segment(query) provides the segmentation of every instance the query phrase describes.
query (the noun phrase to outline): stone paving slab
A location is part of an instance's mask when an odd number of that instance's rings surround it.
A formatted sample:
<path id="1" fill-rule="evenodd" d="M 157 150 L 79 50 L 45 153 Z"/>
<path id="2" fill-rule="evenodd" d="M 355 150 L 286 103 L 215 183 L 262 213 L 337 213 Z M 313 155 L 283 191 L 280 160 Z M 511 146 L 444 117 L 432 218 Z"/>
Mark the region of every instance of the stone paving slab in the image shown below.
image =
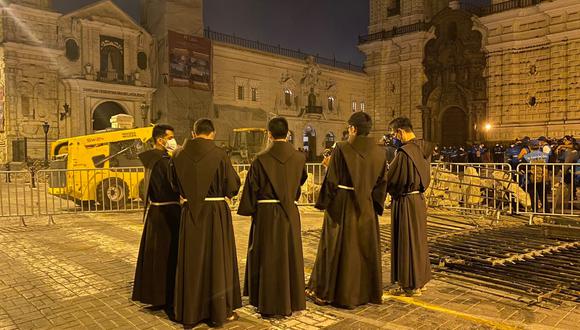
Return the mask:
<path id="1" fill-rule="evenodd" d="M 179 324 L 172 323 L 162 311 L 154 311 L 130 300 L 134 269 L 142 227 L 141 212 L 117 214 L 88 214 L 54 217 L 56 225 L 48 225 L 45 217 L 26 219 L 27 227 L 21 227 L 19 219 L 0 219 L 0 329 L 77 329 L 81 328 L 100 329 L 165 329 L 180 328 Z M 238 310 L 240 320 L 226 324 L 223 328 L 230 329 L 433 329 L 547 328 L 572 329 L 580 323 L 578 304 L 552 309 L 530 307 L 508 299 L 454 285 L 446 281 L 438 280 L 436 276 L 422 297 L 405 299 L 388 297 L 382 305 L 368 305 L 349 310 L 317 306 L 308 302 L 307 310 L 282 319 L 262 319 L 244 298 L 244 306 Z M 322 225 L 322 214 L 312 209 L 303 209 L 304 252 L 307 277 L 315 258 L 319 238 L 314 230 Z M 233 216 L 241 280 L 243 276 L 250 223 L 248 218 Z M 389 278 L 389 254 L 384 252 L 383 259 L 385 287 Z M 388 218 L 382 218 L 381 225 L 388 225 Z M 208 328 L 203 323 L 196 328 Z"/>

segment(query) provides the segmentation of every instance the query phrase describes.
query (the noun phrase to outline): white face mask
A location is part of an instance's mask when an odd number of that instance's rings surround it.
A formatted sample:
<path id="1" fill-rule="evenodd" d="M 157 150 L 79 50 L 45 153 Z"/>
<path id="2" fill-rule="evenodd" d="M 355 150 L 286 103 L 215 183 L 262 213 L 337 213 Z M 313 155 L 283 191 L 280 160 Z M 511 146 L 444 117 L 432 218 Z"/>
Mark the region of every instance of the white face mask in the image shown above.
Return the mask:
<path id="1" fill-rule="evenodd" d="M 174 139 L 169 139 L 171 140 L 166 140 L 166 142 L 164 146 L 166 150 L 170 152 L 174 151 L 177 147 L 178 146 L 176 140 Z"/>

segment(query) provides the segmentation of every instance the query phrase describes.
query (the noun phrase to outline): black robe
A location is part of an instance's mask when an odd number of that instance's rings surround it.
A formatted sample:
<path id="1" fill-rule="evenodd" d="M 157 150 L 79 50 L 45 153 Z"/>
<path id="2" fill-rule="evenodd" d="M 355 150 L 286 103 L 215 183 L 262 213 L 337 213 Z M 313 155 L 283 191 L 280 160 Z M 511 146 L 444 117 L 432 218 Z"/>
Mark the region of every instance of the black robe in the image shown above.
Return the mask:
<path id="1" fill-rule="evenodd" d="M 171 188 L 167 175 L 169 156 L 165 151 L 154 149 L 141 153 L 139 156 L 145 168 L 145 208 L 144 225 L 137 262 L 132 296 L 133 300 L 156 306 L 165 305 L 171 305 L 173 301 L 177 255 L 177 247 L 180 215 L 179 196 Z M 161 206 L 150 205 L 150 202 L 173 202 L 178 204 Z"/>
<path id="2" fill-rule="evenodd" d="M 430 165 L 429 161 L 430 153 L 428 143 L 421 141 L 411 140 L 398 150 L 396 157 L 390 165 L 387 177 L 387 188 L 392 197 L 391 223 L 392 229 L 391 270 L 391 281 L 406 289 L 418 289 L 423 287 L 431 278 L 429 255 L 427 237 L 427 208 L 424 193 L 405 195 L 407 193 L 417 191 L 425 192 L 430 183 Z"/>
<path id="3" fill-rule="evenodd" d="M 359 136 L 346 142 L 339 142 L 333 153 L 316 205 L 318 209 L 325 210 L 323 227 L 316 260 L 308 286 L 319 298 L 340 306 L 350 307 L 368 303 L 381 303 L 382 293 L 382 275 L 380 241 L 378 221 L 378 215 L 382 214 L 386 195 L 386 152 L 375 144 L 374 140 L 367 137 Z M 354 187 L 355 191 L 340 189 L 339 185 Z"/>
<path id="4" fill-rule="evenodd" d="M 240 179 L 233 167 L 225 151 L 215 145 L 213 141 L 202 139 L 186 140 L 182 148 L 176 151 L 170 164 L 170 177 L 172 184 L 186 200 L 182 207 L 175 292 L 175 320 L 186 325 L 193 325 L 203 321 L 218 326 L 224 323 L 226 318 L 230 317 L 235 309 L 241 307 L 241 298 L 236 249 L 230 208 L 225 201 L 204 201 L 206 197 L 225 197 L 230 198 L 236 195 L 240 187 Z"/>
<path id="5" fill-rule="evenodd" d="M 269 149 L 257 156 L 248 172 L 238 210 L 238 214 L 252 217 L 245 277 L 244 295 L 249 297 L 250 304 L 256 306 L 260 313 L 272 315 L 289 315 L 294 311 L 305 310 L 304 268 L 301 233 L 300 215 L 296 203 L 300 196 L 301 186 L 307 179 L 304 154 L 295 150 L 288 142 L 273 142 Z M 257 200 L 280 200 L 280 203 L 258 204 Z"/>

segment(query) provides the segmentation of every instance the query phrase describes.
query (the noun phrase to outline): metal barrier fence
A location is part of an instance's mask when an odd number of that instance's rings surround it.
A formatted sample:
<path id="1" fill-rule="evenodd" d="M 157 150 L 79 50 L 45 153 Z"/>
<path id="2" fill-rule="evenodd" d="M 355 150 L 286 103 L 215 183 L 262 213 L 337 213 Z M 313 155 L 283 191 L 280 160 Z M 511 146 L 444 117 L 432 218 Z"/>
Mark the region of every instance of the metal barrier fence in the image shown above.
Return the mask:
<path id="1" fill-rule="evenodd" d="M 580 173 L 580 164 L 520 164 L 514 172 L 509 164 L 501 163 L 432 163 L 432 184 L 425 194 L 430 207 L 446 208 L 465 212 L 497 216 L 501 213 L 513 213 L 529 215 L 531 220 L 534 215 L 580 216 L 580 183 L 574 180 Z M 49 169 L 32 173 L 27 171 L 0 171 L 0 217 L 53 216 L 51 215 L 89 212 L 134 211 L 143 209 L 142 201 L 144 170 L 141 166 L 124 168 L 71 170 Z M 310 163 L 305 166 L 309 177 L 302 188 L 298 205 L 314 205 L 318 197 L 325 173 L 324 167 L 318 163 Z M 244 184 L 250 165 L 246 164 L 234 165 Z M 236 209 L 244 186 L 238 195 L 231 200 L 231 209 Z"/>
<path id="2" fill-rule="evenodd" d="M 97 169 L 78 169 L 74 170 L 58 169 L 41 170 L 36 172 L 22 171 L 0 171 L 0 217 L 19 217 L 24 224 L 24 217 L 33 216 L 48 216 L 51 222 L 51 216 L 61 214 L 71 214 L 87 212 L 125 212 L 143 210 L 143 189 L 144 167 L 125 167 L 123 168 Z M 307 181 L 302 187 L 299 205 L 313 205 L 316 201 L 325 172 L 321 164 L 307 164 L 306 168 L 308 175 Z M 231 208 L 236 210 L 250 164 L 237 164 L 233 166 L 241 177 L 242 185 L 239 194 L 230 201 Z"/>
<path id="3" fill-rule="evenodd" d="M 319 163 L 308 163 L 306 165 L 307 179 L 301 189 L 301 194 L 297 204 L 300 206 L 310 206 L 315 204 L 325 175 L 325 168 Z M 245 182 L 246 176 L 250 166 L 249 164 L 235 164 L 233 165 L 241 179 L 242 183 L 242 186 L 238 195 L 232 199 L 232 203 L 231 205 L 232 209 L 236 209 L 243 190 L 243 186 Z"/>
<path id="4" fill-rule="evenodd" d="M 512 213 L 513 196 L 521 192 L 513 178 L 513 173 L 510 165 L 505 163 L 431 163 L 431 170 L 432 183 L 426 192 L 429 207 L 443 208 L 498 217 L 502 213 Z"/>
<path id="5" fill-rule="evenodd" d="M 566 216 L 571 216 L 575 217 L 580 216 L 580 174 L 580 164 L 576 163 L 547 163 L 543 164 L 526 163 L 518 165 L 517 169 L 518 181 L 525 192 L 530 198 L 530 203 L 527 205 L 518 205 L 516 212 L 520 214 L 530 215 L 530 220 L 535 215 Z"/>

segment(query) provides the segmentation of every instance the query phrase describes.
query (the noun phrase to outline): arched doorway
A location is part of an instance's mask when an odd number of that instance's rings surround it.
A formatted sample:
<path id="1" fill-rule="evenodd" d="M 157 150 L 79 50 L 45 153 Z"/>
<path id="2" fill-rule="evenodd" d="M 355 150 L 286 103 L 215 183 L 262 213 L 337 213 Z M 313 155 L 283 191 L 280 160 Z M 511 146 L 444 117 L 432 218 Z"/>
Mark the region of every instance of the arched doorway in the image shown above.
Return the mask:
<path id="1" fill-rule="evenodd" d="M 316 158 L 316 133 L 314 129 L 310 126 L 306 126 L 304 130 L 303 139 L 303 147 L 305 152 L 307 156 L 307 161 L 314 161 Z"/>
<path id="2" fill-rule="evenodd" d="M 444 146 L 463 146 L 467 143 L 468 137 L 468 119 L 464 111 L 458 107 L 450 107 L 443 112 L 441 119 L 441 144 Z"/>
<path id="3" fill-rule="evenodd" d="M 110 118 L 115 115 L 120 114 L 126 114 L 126 112 L 121 105 L 115 102 L 109 101 L 101 104 L 94 110 L 93 115 L 93 130 L 96 131 L 105 129 L 111 127 Z"/>

